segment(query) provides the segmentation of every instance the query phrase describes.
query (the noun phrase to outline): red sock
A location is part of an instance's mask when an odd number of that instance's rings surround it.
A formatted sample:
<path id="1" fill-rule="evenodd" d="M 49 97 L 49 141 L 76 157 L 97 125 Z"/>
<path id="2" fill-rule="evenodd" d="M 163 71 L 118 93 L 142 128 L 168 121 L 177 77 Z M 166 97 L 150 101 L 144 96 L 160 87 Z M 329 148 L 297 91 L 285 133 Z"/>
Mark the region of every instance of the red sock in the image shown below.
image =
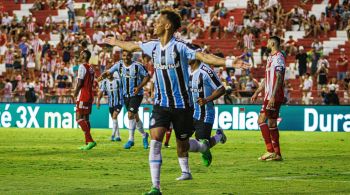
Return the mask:
<path id="1" fill-rule="evenodd" d="M 171 128 L 167 131 L 166 132 L 166 137 L 165 144 L 169 144 L 169 142 L 171 135 L 172 129 Z"/>
<path id="2" fill-rule="evenodd" d="M 77 121 L 79 122 L 78 123 L 82 129 L 84 133 L 85 137 L 85 141 L 86 143 L 91 142 L 93 142 L 92 135 L 91 137 L 90 130 L 90 125 L 88 124 L 91 124 L 87 121 L 82 119 Z"/>
<path id="3" fill-rule="evenodd" d="M 272 141 L 272 143 L 274 151 L 276 154 L 281 156 L 280 148 L 279 143 L 279 131 L 277 127 L 273 128 L 270 128 L 270 133 Z"/>
<path id="4" fill-rule="evenodd" d="M 270 131 L 268 125 L 266 123 L 263 123 L 259 124 L 259 126 L 261 130 L 262 135 L 264 139 L 267 151 L 270 152 L 274 152 L 274 151 L 270 135 Z"/>

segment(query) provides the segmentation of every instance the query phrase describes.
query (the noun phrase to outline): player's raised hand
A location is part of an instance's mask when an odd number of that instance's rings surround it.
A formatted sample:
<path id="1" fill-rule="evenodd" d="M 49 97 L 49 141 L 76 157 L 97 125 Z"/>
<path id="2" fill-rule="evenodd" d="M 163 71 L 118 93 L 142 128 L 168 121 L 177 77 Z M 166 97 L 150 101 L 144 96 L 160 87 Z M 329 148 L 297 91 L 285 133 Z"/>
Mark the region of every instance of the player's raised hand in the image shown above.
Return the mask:
<path id="1" fill-rule="evenodd" d="M 236 58 L 233 62 L 232 67 L 237 68 L 245 69 L 249 69 L 251 66 L 250 64 L 243 61 L 242 59 Z"/>
<path id="2" fill-rule="evenodd" d="M 204 104 L 208 103 L 208 100 L 205 98 L 200 98 L 200 96 L 197 100 L 197 103 L 201 106 L 206 105 Z"/>
<path id="3" fill-rule="evenodd" d="M 116 38 L 114 37 L 107 37 L 104 41 L 104 43 L 110 45 L 115 46 L 116 44 Z"/>
<path id="4" fill-rule="evenodd" d="M 256 102 L 258 96 L 257 92 L 256 94 L 255 92 L 251 98 L 251 102 L 253 103 Z"/>

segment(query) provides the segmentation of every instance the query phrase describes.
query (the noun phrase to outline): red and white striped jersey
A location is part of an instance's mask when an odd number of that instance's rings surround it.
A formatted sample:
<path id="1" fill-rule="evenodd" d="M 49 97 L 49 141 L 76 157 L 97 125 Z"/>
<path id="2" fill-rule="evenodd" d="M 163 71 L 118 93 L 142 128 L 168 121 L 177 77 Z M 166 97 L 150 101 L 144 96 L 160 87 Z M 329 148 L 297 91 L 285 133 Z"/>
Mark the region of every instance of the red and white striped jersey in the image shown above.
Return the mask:
<path id="1" fill-rule="evenodd" d="M 246 47 L 248 49 L 253 49 L 253 40 L 254 36 L 251 32 L 250 34 L 245 34 L 243 37 L 244 43 L 244 47 Z"/>
<path id="2" fill-rule="evenodd" d="M 43 42 L 39 39 L 34 39 L 31 41 L 31 45 L 33 49 L 35 54 L 36 54 L 40 53 L 38 52 L 41 51 L 41 42 Z"/>
<path id="3" fill-rule="evenodd" d="M 102 54 L 101 52 L 99 56 L 100 64 L 100 65 L 104 66 L 108 65 L 107 64 L 108 59 L 110 59 L 110 54 L 107 52 L 102 52 Z"/>
<path id="4" fill-rule="evenodd" d="M 269 56 L 267 60 L 267 63 L 265 75 L 265 95 L 264 100 L 269 100 L 272 96 L 273 90 L 277 82 L 276 72 L 280 72 L 282 76 L 282 80 L 284 84 L 285 69 L 285 59 L 283 54 L 279 51 L 274 54 Z M 284 92 L 283 87 L 284 89 L 284 85 L 283 83 L 282 85 L 278 87 L 276 92 L 275 95 L 275 101 L 278 102 L 283 102 L 284 100 Z"/>
<path id="5" fill-rule="evenodd" d="M 28 31 L 30 32 L 34 32 L 35 30 L 35 22 L 30 22 L 28 25 Z"/>
<path id="6" fill-rule="evenodd" d="M 5 60 L 5 64 L 13 64 L 14 62 L 14 58 L 13 53 L 7 52 L 6 51 Z"/>

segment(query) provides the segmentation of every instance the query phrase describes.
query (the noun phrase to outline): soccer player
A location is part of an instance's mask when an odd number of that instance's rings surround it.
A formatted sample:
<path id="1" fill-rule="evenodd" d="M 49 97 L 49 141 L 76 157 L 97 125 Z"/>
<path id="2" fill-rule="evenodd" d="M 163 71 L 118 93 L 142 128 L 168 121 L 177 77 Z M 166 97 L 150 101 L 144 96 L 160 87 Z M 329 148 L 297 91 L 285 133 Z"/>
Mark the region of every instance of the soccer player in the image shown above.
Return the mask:
<path id="1" fill-rule="evenodd" d="M 267 64 L 266 68 L 265 77 L 261 84 L 252 97 L 252 102 L 255 102 L 257 98 L 259 93 L 265 89 L 264 101 L 259 115 L 258 122 L 260 128 L 266 145 L 267 152 L 260 157 L 259 160 L 266 161 L 272 161 L 270 160 L 278 161 L 282 160 L 279 142 L 279 131 L 277 125 L 277 119 L 279 115 L 280 107 L 284 101 L 284 86 L 285 64 L 285 58 L 283 54 L 280 49 L 280 40 L 277 36 L 273 36 L 268 39 L 268 43 L 267 48 L 271 51 L 270 55 L 267 60 Z M 266 119 L 269 122 L 266 125 Z"/>
<path id="2" fill-rule="evenodd" d="M 98 110 L 100 107 L 100 101 L 104 93 L 107 93 L 108 97 L 109 107 L 109 111 L 112 118 L 113 124 L 113 129 L 111 139 L 111 141 L 116 141 L 120 142 L 121 140 L 120 135 L 117 118 L 122 108 L 124 103 L 123 96 L 123 92 L 122 83 L 118 72 L 113 73 L 115 74 L 109 74 L 106 79 L 104 79 L 101 83 L 100 90 L 98 96 L 96 105 Z"/>
<path id="3" fill-rule="evenodd" d="M 210 54 L 203 53 L 197 50 L 190 44 L 184 42 L 174 37 L 174 33 L 181 27 L 181 17 L 175 10 L 162 10 L 157 20 L 156 19 L 154 34 L 160 39 L 138 44 L 131 42 L 120 41 L 113 38 L 107 38 L 105 42 L 111 45 L 120 47 L 125 50 L 132 51 L 142 50 L 147 55 L 151 57 L 155 70 L 156 77 L 155 84 L 155 98 L 154 105 L 150 122 L 150 129 L 151 137 L 149 159 L 151 176 L 153 185 L 150 191 L 144 194 L 161 194 L 160 187 L 160 172 L 162 161 L 161 149 L 164 136 L 166 131 L 169 127 L 171 122 L 173 123 L 177 145 L 177 154 L 182 173 L 178 180 L 186 180 L 192 178 L 188 164 L 189 137 L 193 134 L 193 124 L 191 104 L 188 91 L 189 74 L 188 69 L 188 60 L 197 59 L 205 63 L 210 64 L 233 66 L 237 68 L 243 67 L 244 68 L 249 66 L 237 61 L 223 59 Z"/>
<path id="4" fill-rule="evenodd" d="M 96 146 L 96 142 L 93 139 L 90 132 L 91 127 L 90 125 L 89 116 L 91 113 L 92 104 L 93 100 L 93 91 L 92 91 L 94 79 L 94 70 L 92 66 L 88 63 L 92 54 L 87 50 L 82 51 L 80 56 L 80 60 L 83 64 L 80 65 L 78 71 L 78 81 L 74 92 L 74 96 L 77 100 L 76 107 L 76 119 L 78 123 L 82 129 L 85 135 L 85 143 L 87 144 L 79 148 L 82 150 L 89 150 Z"/>
<path id="5" fill-rule="evenodd" d="M 218 129 L 215 136 L 210 137 L 215 116 L 214 104 L 213 101 L 221 96 L 225 93 L 225 89 L 215 72 L 206 64 L 202 63 L 198 60 L 191 60 L 189 63 L 191 67 L 191 72 L 189 82 L 189 87 L 191 94 L 191 98 L 193 102 L 194 108 L 194 114 L 193 116 L 195 132 L 195 139 L 189 139 L 190 146 L 189 151 L 192 152 L 202 152 L 202 161 L 205 166 L 209 166 L 212 160 L 212 156 L 210 150 L 215 145 L 220 142 L 225 143 L 227 139 L 222 129 Z"/>
<path id="6" fill-rule="evenodd" d="M 138 115 L 138 110 L 142 101 L 144 92 L 143 88 L 147 83 L 150 79 L 150 75 L 144 66 L 140 63 L 132 60 L 132 53 L 127 51 L 122 51 L 122 60 L 114 65 L 107 71 L 101 75 L 101 79 L 106 77 L 108 75 L 118 72 L 120 75 L 122 80 L 123 88 L 124 103 L 128 111 L 129 127 L 129 140 L 124 146 L 125 149 L 130 149 L 134 144 L 134 134 L 136 127 L 142 135 L 143 139 L 143 145 L 146 150 L 148 147 L 148 139 L 149 135 L 145 132 L 143 128 L 143 124 Z"/>

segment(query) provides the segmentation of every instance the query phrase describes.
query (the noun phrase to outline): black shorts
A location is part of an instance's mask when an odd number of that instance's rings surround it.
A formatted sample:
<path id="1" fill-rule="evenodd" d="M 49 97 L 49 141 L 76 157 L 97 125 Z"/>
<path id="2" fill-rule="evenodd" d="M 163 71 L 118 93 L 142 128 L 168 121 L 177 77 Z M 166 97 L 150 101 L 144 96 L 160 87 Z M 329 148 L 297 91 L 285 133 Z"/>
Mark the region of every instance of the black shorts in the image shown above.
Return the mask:
<path id="1" fill-rule="evenodd" d="M 210 140 L 212 128 L 213 124 L 209 123 L 205 123 L 203 120 L 199 120 L 193 119 L 194 120 L 193 122 L 195 130 L 195 137 L 198 141 L 200 139 L 205 139 Z"/>
<path id="2" fill-rule="evenodd" d="M 5 64 L 5 67 L 8 68 L 13 68 L 13 64 Z"/>
<path id="3" fill-rule="evenodd" d="M 121 109 L 122 109 L 122 105 L 116 105 L 118 106 L 109 107 L 109 111 L 111 115 L 112 116 L 114 112 L 115 111 L 119 113 L 120 113 Z"/>
<path id="4" fill-rule="evenodd" d="M 185 140 L 192 136 L 194 132 L 193 121 L 193 109 L 168 108 L 159 106 L 158 105 L 154 105 L 151 117 L 150 124 L 150 129 L 158 127 L 163 127 L 169 129 L 171 123 L 173 124 L 173 128 L 175 132 L 176 138 L 180 140 Z"/>
<path id="5" fill-rule="evenodd" d="M 142 95 L 138 95 L 136 96 L 128 97 L 124 97 L 124 103 L 126 107 L 127 111 L 129 111 L 136 114 L 137 113 L 143 99 L 143 96 Z"/>

